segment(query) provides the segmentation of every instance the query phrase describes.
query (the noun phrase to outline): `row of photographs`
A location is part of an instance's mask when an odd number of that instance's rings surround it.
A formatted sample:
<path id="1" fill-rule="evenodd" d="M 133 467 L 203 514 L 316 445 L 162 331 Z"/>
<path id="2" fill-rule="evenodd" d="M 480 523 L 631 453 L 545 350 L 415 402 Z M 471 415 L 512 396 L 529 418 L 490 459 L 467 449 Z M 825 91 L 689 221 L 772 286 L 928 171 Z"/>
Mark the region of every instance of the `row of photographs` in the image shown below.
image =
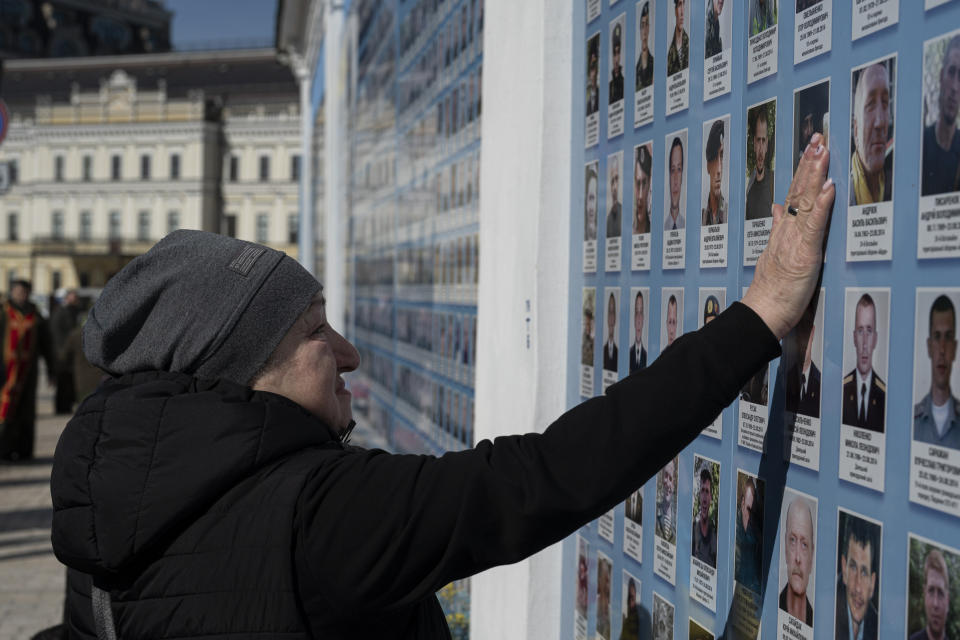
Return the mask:
<path id="1" fill-rule="evenodd" d="M 834 311 L 826 316 L 824 289 L 815 297 L 798 326 L 783 340 L 783 354 L 779 365 L 784 382 L 787 437 L 783 454 L 790 462 L 819 472 L 821 443 L 821 416 L 839 416 L 838 426 L 828 417 L 826 426 L 840 429 L 839 478 L 879 492 L 885 491 L 888 385 L 890 366 L 891 306 L 894 302 L 889 288 L 845 288 L 841 355 L 830 360 L 842 362 L 842 379 L 824 376 L 824 325 L 826 318 L 841 316 Z M 957 347 L 957 310 L 960 306 L 960 288 L 918 288 L 916 292 L 911 426 L 910 471 L 910 500 L 960 518 L 960 399 L 960 369 L 953 368 Z M 598 305 L 596 288 L 583 288 L 580 372 L 581 397 L 594 396 L 596 363 L 601 362 L 602 390 L 617 381 L 621 373 L 636 373 L 653 361 L 647 310 L 657 308 L 649 287 L 631 287 L 628 302 L 622 306 L 620 287 L 605 287 Z M 739 399 L 737 439 L 741 447 L 763 452 L 775 378 L 766 366 L 743 387 Z M 684 288 L 663 287 L 659 297 L 659 351 L 664 352 L 684 331 Z M 696 311 L 697 330 L 716 318 L 727 305 L 725 288 L 699 288 Z M 832 387 L 840 392 L 838 412 L 822 406 L 820 389 Z M 702 433 L 719 440 L 723 434 L 723 414 Z M 622 353 L 621 312 L 630 348 Z M 599 338 L 602 357 L 596 358 L 595 350 Z M 907 389 L 891 388 L 889 392 L 906 394 Z"/>
<path id="2" fill-rule="evenodd" d="M 819 546 L 835 556 L 834 572 L 830 579 L 835 588 L 833 601 L 816 601 L 826 590 L 817 591 L 816 555 L 824 518 L 818 511 L 818 498 L 786 487 L 780 497 L 768 494 L 765 479 L 738 469 L 732 527 L 734 540 L 733 572 L 722 572 L 728 587 L 732 578 L 733 596 L 725 628 L 736 638 L 758 638 L 762 623 L 764 562 L 779 541 L 779 556 L 768 561 L 778 569 L 777 639 L 782 640 L 813 639 L 815 620 L 824 615 L 833 617 L 833 639 L 877 640 L 888 607 L 904 607 L 897 595 L 904 592 L 884 584 L 881 571 L 884 557 L 883 523 L 843 507 L 836 509 L 836 543 Z M 632 640 L 651 637 L 673 639 L 676 626 L 671 592 L 653 590 L 652 614 L 642 603 L 640 580 L 624 568 L 622 574 L 620 630 L 614 629 L 612 598 L 615 561 L 601 549 L 592 555 L 588 536 L 576 535 L 574 638 L 587 639 L 588 609 L 593 608 L 593 638 Z M 960 550 L 910 533 L 907 542 L 906 637 L 919 640 L 960 637 L 960 620 L 951 613 L 960 607 L 960 589 L 949 586 L 960 584 Z M 720 462 L 695 455 L 692 481 L 694 489 L 689 525 L 690 537 L 690 599 L 717 614 L 717 532 L 724 520 L 719 507 Z M 673 459 L 657 474 L 654 516 L 654 574 L 674 587 L 676 582 L 677 530 L 677 475 L 680 461 Z M 623 522 L 623 552 L 637 562 L 643 562 L 643 487 L 626 499 Z M 688 638 L 714 638 L 721 630 L 690 619 Z M 599 537 L 613 545 L 613 512 L 597 521 Z M 773 531 L 765 531 L 765 510 L 779 510 L 779 527 Z"/>
<path id="3" fill-rule="evenodd" d="M 732 49 L 734 12 L 747 19 L 747 83 L 751 83 L 778 72 L 779 26 L 780 0 L 751 0 L 747 12 L 741 4 L 719 0 L 706 0 L 704 7 L 704 37 L 702 76 L 703 98 L 705 102 L 730 92 L 734 73 Z M 675 1 L 667 12 L 666 29 L 669 44 L 665 54 L 655 46 L 656 20 L 656 3 L 651 0 L 641 0 L 635 3 L 633 34 L 635 69 L 633 114 L 635 127 L 646 125 L 654 120 L 655 50 L 660 60 L 665 60 L 666 82 L 666 116 L 688 108 L 690 85 L 696 83 L 690 72 L 690 18 L 686 1 Z M 610 139 L 623 133 L 626 108 L 626 91 L 624 69 L 628 42 L 627 15 L 626 10 L 607 24 L 607 134 Z M 794 64 L 798 64 L 828 52 L 832 47 L 833 0 L 795 0 Z M 601 30 L 588 36 L 586 47 L 585 109 L 586 115 L 586 147 L 591 147 L 600 140 L 600 80 Z M 853 41 L 899 23 L 899 0 L 851 0 Z M 587 23 L 600 15 L 602 0 L 587 0 Z"/>
<path id="4" fill-rule="evenodd" d="M 632 179 L 629 268 L 646 271 L 651 267 L 653 247 L 651 232 L 662 233 L 662 269 L 685 268 L 686 228 L 691 225 L 685 185 L 692 172 L 700 173 L 699 251 L 699 268 L 727 267 L 731 167 L 727 141 L 736 139 L 729 114 L 702 123 L 702 147 L 697 155 L 690 153 L 687 128 L 667 134 L 661 154 L 662 163 L 657 163 L 653 140 L 634 146 L 628 171 Z M 891 260 L 893 247 L 894 123 L 897 74 L 896 53 L 851 69 L 851 103 L 846 230 L 846 260 L 851 261 Z M 934 72 L 923 74 L 934 85 L 925 89 L 917 221 L 917 258 L 960 258 L 960 131 L 956 128 L 960 103 L 960 30 L 927 43 L 925 67 Z M 771 230 L 778 117 L 777 99 L 773 98 L 746 108 L 744 207 L 734 215 L 743 222 L 743 265 L 754 264 L 765 247 Z M 607 155 L 604 174 L 597 159 L 587 162 L 584 170 L 583 271 L 591 274 L 599 268 L 600 211 L 604 211 L 603 271 L 619 271 L 626 258 L 623 242 L 624 150 Z M 793 173 L 814 133 L 821 133 L 829 147 L 831 79 L 827 78 L 794 91 L 791 156 Z M 652 196 L 657 164 L 662 167 L 663 212 L 655 212 Z M 600 200 L 602 191 L 606 195 L 602 210 Z"/>

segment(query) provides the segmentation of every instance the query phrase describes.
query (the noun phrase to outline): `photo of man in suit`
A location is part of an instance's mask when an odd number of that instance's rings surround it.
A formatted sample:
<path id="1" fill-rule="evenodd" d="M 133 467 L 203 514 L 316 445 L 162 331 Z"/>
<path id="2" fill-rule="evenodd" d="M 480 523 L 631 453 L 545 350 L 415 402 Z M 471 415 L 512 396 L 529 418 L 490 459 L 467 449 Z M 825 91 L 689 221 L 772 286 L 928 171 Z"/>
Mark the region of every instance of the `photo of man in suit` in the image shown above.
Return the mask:
<path id="1" fill-rule="evenodd" d="M 618 160 L 622 160 L 622 155 L 619 155 L 610 157 L 608 171 L 609 177 L 611 205 L 608 212 L 606 230 L 606 238 L 613 238 L 619 237 L 621 233 L 621 212 L 622 208 L 620 200 L 620 192 L 619 188 L 620 180 L 620 169 Z"/>
<path id="2" fill-rule="evenodd" d="M 884 433 L 885 423 L 885 401 L 886 385 L 874 370 L 873 359 L 878 338 L 877 315 L 876 305 L 870 293 L 863 293 L 856 304 L 853 337 L 856 359 L 856 367 L 842 380 L 842 423 L 880 433 Z"/>
<path id="3" fill-rule="evenodd" d="M 629 352 L 629 373 L 633 373 L 646 367 L 647 361 L 647 353 L 643 343 L 643 329 L 645 317 L 645 303 L 642 291 L 637 291 L 635 298 L 634 307 L 633 323 L 634 329 L 634 340 Z"/>
<path id="4" fill-rule="evenodd" d="M 607 315 L 606 319 L 607 327 L 607 332 L 606 341 L 603 348 L 603 369 L 609 371 L 616 371 L 618 359 L 618 347 L 616 343 L 617 303 L 616 299 L 612 291 L 608 298 Z"/>
<path id="5" fill-rule="evenodd" d="M 785 407 L 787 411 L 815 418 L 820 418 L 820 395 L 821 373 L 812 360 L 812 354 L 816 329 L 815 322 L 816 307 L 812 304 L 806 311 L 794 331 L 793 362 L 786 375 Z"/>

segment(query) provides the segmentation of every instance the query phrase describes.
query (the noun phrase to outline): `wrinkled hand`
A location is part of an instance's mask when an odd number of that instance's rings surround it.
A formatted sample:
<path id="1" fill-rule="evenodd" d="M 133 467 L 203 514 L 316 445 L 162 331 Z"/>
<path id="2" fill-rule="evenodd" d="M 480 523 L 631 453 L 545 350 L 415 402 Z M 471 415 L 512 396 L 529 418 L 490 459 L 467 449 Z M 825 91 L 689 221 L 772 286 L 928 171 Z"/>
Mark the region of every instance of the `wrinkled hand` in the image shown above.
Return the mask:
<path id="1" fill-rule="evenodd" d="M 823 136 L 815 134 L 802 157 L 788 192 L 785 205 L 773 204 L 773 226 L 768 244 L 758 260 L 754 279 L 742 301 L 758 314 L 778 339 L 782 339 L 800 319 L 812 296 L 822 264 L 824 239 L 836 190 L 832 180 L 826 179 L 830 153 L 823 144 Z M 795 217 L 787 211 L 787 204 L 799 211 Z"/>

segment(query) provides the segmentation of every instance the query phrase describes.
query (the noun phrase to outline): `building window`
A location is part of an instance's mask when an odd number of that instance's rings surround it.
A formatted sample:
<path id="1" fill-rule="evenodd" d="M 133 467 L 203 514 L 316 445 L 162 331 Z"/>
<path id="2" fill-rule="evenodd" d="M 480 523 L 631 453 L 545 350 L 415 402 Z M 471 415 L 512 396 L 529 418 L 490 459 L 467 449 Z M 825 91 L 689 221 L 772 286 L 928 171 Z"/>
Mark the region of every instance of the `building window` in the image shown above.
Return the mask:
<path id="1" fill-rule="evenodd" d="M 292 155 L 291 160 L 290 179 L 292 182 L 296 182 L 300 180 L 301 157 L 300 155 Z"/>
<path id="2" fill-rule="evenodd" d="M 51 233 L 53 238 L 57 240 L 62 240 L 64 235 L 64 223 L 63 212 L 59 210 L 54 210 L 51 215 Z"/>
<path id="3" fill-rule="evenodd" d="M 115 210 L 109 212 L 108 225 L 108 238 L 111 240 L 119 240 L 121 237 L 121 213 Z"/>
<path id="4" fill-rule="evenodd" d="M 260 243 L 264 243 L 268 242 L 269 218 L 267 213 L 261 213 L 256 215 L 256 241 Z"/>
<path id="5" fill-rule="evenodd" d="M 18 164 L 17 160 L 10 160 L 8 164 L 9 170 L 9 183 L 12 185 L 18 183 Z"/>
<path id="6" fill-rule="evenodd" d="M 170 159 L 170 176 L 171 180 L 176 180 L 180 179 L 180 154 L 171 154 Z"/>
<path id="7" fill-rule="evenodd" d="M 146 210 L 139 211 L 138 219 L 137 236 L 139 241 L 144 242 L 148 241 L 150 236 L 150 212 Z"/>
<path id="8" fill-rule="evenodd" d="M 221 233 L 229 237 L 235 238 L 236 236 L 237 219 L 235 214 L 225 214 L 222 221 Z"/>
<path id="9" fill-rule="evenodd" d="M 19 217 L 17 213 L 10 213 L 7 217 L 7 240 L 15 242 L 19 240 Z"/>
<path id="10" fill-rule="evenodd" d="M 88 182 L 92 181 L 93 158 L 89 155 L 85 155 L 82 159 L 82 177 L 83 181 Z"/>
<path id="11" fill-rule="evenodd" d="M 64 176 L 65 158 L 62 156 L 56 156 L 54 160 L 55 164 L 54 169 L 54 180 L 57 182 L 64 182 Z"/>
<path id="12" fill-rule="evenodd" d="M 121 157 L 119 154 L 111 155 L 111 179 L 115 181 L 121 180 L 122 175 L 121 172 Z"/>
<path id="13" fill-rule="evenodd" d="M 148 155 L 141 155 L 140 162 L 140 178 L 143 180 L 149 180 L 151 177 L 151 157 Z"/>
<path id="14" fill-rule="evenodd" d="M 268 181 L 270 178 L 270 160 L 269 156 L 260 156 L 259 161 L 259 180 L 262 182 Z"/>
<path id="15" fill-rule="evenodd" d="M 80 211 L 79 228 L 79 238 L 83 241 L 89 241 L 92 237 L 92 215 L 90 211 Z"/>
<path id="16" fill-rule="evenodd" d="M 294 213 L 288 216 L 288 243 L 293 244 L 298 243 L 299 219 L 298 214 Z"/>
<path id="17" fill-rule="evenodd" d="M 180 215 L 178 211 L 169 211 L 167 217 L 167 233 L 170 233 L 180 228 Z"/>
<path id="18" fill-rule="evenodd" d="M 239 174 L 239 158 L 235 155 L 231 155 L 229 161 L 229 178 L 230 182 L 237 182 Z"/>

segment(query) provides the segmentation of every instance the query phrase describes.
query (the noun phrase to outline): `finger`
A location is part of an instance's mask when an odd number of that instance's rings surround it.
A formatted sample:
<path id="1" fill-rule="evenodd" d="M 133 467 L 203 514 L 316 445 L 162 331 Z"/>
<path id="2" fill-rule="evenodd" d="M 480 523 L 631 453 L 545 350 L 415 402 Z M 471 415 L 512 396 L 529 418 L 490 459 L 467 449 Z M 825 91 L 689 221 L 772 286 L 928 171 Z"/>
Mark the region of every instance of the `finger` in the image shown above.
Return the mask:
<path id="1" fill-rule="evenodd" d="M 816 200 L 820 193 L 826 177 L 826 170 L 829 164 L 829 152 L 827 148 L 818 142 L 819 135 L 815 135 L 810 147 L 805 152 L 801 162 L 803 173 L 798 172 L 796 180 L 796 191 L 794 196 L 797 200 L 795 207 L 802 211 L 807 212 L 811 211 L 815 205 Z"/>
<path id="2" fill-rule="evenodd" d="M 808 224 L 821 242 L 825 232 L 830 211 L 835 200 L 836 188 L 832 179 L 828 179 L 823 185 L 820 192 L 816 198 L 814 207 L 808 217 Z"/>
<path id="3" fill-rule="evenodd" d="M 773 224 L 775 226 L 777 226 L 783 218 L 785 211 L 785 207 L 782 205 L 774 203 L 772 206 Z"/>

